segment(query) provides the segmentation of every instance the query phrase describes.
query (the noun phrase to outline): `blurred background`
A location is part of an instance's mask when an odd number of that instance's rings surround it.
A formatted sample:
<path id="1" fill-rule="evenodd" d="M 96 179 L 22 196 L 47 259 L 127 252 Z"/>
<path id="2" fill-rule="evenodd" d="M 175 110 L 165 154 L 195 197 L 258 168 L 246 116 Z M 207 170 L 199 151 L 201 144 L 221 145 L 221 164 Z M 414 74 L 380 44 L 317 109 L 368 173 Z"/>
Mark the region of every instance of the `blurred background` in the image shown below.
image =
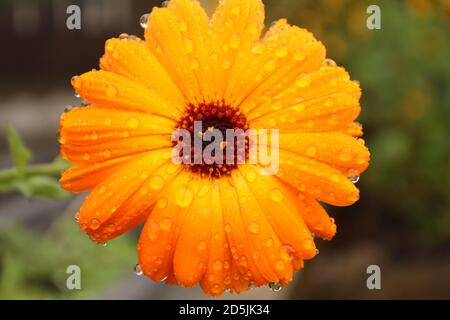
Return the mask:
<path id="1" fill-rule="evenodd" d="M 289 22 L 309 29 L 326 45 L 329 57 L 348 69 L 353 79 L 359 80 L 363 89 L 361 121 L 365 130 L 364 138 L 372 153 L 371 165 L 358 183 L 362 196 L 358 203 L 348 208 L 327 208 L 338 224 L 338 232 L 333 242 L 318 241 L 319 257 L 307 263 L 291 285 L 276 292 L 264 287 L 239 296 L 226 294 L 221 298 L 282 299 L 350 298 L 357 299 L 403 298 L 410 299 L 450 298 L 450 41 L 450 0 L 365 1 L 355 0 L 266 0 L 266 25 L 279 18 L 287 17 Z M 13 187 L 0 183 L 0 299 L 100 298 L 111 299 L 193 299 L 206 297 L 197 289 L 183 289 L 154 283 L 134 273 L 137 231 L 112 241 L 105 247 L 94 244 L 78 227 L 73 218 L 82 201 L 83 195 L 73 197 L 57 188 L 57 176 L 64 164 L 58 161 L 52 162 L 58 154 L 57 134 L 59 117 L 66 107 L 78 103 L 69 82 L 72 76 L 98 67 L 105 40 L 123 32 L 142 36 L 139 17 L 161 2 L 145 0 L 0 0 L 0 151 L 0 178 L 5 178 L 14 171 L 7 140 L 15 147 L 16 166 L 32 155 L 27 171 L 31 177 L 27 183 L 15 182 Z M 82 290 L 66 289 L 66 268 L 74 263 L 82 269 Z M 66 8 L 72 4 L 80 5 L 82 14 L 81 30 L 68 30 Z M 367 290 L 367 267 L 373 264 L 381 266 L 382 290 Z M 367 30 L 367 6 L 377 4 L 381 9 L 381 30 Z M 6 136 L 8 123 L 18 132 L 30 150 L 23 147 L 11 128 Z M 211 14 L 218 1 L 201 0 Z"/>

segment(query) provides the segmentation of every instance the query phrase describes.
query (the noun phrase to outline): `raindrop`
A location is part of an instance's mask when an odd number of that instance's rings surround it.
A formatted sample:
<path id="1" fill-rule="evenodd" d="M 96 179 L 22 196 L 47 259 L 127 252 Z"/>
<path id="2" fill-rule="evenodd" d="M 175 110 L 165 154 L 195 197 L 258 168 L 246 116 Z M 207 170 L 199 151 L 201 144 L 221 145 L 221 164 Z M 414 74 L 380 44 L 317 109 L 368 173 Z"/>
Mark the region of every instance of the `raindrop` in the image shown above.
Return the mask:
<path id="1" fill-rule="evenodd" d="M 137 275 L 142 275 L 143 273 L 143 272 L 139 264 L 136 264 L 134 267 L 134 273 Z"/>
<path id="2" fill-rule="evenodd" d="M 182 207 L 186 207 L 190 205 L 193 200 L 193 192 L 187 187 L 183 187 L 185 186 L 181 187 L 176 191 L 175 198 L 175 202 L 178 206 Z"/>
<path id="3" fill-rule="evenodd" d="M 281 191 L 277 188 L 275 188 L 270 191 L 270 197 L 272 201 L 277 202 L 281 202 L 283 199 L 283 195 Z"/>
<path id="4" fill-rule="evenodd" d="M 148 26 L 148 22 L 149 14 L 147 13 L 148 14 L 143 14 L 140 18 L 139 22 L 141 27 L 144 29 L 146 29 Z"/>
<path id="5" fill-rule="evenodd" d="M 169 231 L 172 225 L 172 221 L 171 219 L 166 217 L 167 218 L 163 218 L 159 223 L 159 227 L 163 230 L 167 231 L 168 229 Z"/>
<path id="6" fill-rule="evenodd" d="M 297 86 L 301 88 L 307 87 L 311 84 L 312 80 L 310 75 L 308 74 L 303 74 L 299 76 L 299 77 L 296 81 Z"/>
<path id="7" fill-rule="evenodd" d="M 280 284 L 276 282 L 270 282 L 268 286 L 272 291 L 277 292 L 281 290 L 282 288 L 281 284 Z"/>
<path id="8" fill-rule="evenodd" d="M 250 233 L 257 234 L 259 232 L 260 228 L 259 224 L 258 224 L 255 222 L 251 222 L 248 227 L 248 229 Z"/>
<path id="9" fill-rule="evenodd" d="M 351 182 L 355 184 L 358 183 L 358 182 L 360 178 L 360 176 L 350 176 L 349 179 Z"/>

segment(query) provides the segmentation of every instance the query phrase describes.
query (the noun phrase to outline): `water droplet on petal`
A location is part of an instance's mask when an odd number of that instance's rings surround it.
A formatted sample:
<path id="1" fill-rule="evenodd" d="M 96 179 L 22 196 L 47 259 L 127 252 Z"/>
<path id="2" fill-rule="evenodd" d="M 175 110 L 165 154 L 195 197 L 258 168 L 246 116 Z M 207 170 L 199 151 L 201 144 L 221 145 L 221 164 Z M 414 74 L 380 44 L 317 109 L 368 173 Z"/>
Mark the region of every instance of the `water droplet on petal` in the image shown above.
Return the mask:
<path id="1" fill-rule="evenodd" d="M 172 225 L 172 221 L 171 219 L 166 217 L 167 218 L 163 218 L 159 223 L 159 227 L 163 230 L 167 231 L 168 229 L 169 231 Z"/>
<path id="2" fill-rule="evenodd" d="M 197 249 L 202 251 L 206 249 L 207 245 L 205 241 L 203 241 L 203 240 L 199 242 L 197 246 Z"/>
<path id="3" fill-rule="evenodd" d="M 134 117 L 130 117 L 128 121 L 128 126 L 132 128 L 135 128 L 139 126 L 140 122 L 138 118 L 133 116 Z"/>
<path id="4" fill-rule="evenodd" d="M 142 275 L 143 273 L 143 272 L 139 264 L 136 264 L 134 267 L 134 273 L 137 275 Z"/>
<path id="5" fill-rule="evenodd" d="M 151 188 L 157 190 L 161 189 L 164 185 L 164 181 L 161 177 L 157 176 L 153 176 L 151 179 L 150 184 Z"/>
<path id="6" fill-rule="evenodd" d="M 272 201 L 277 202 L 281 202 L 283 199 L 283 194 L 281 190 L 277 188 L 275 188 L 270 191 L 270 197 Z"/>
<path id="7" fill-rule="evenodd" d="M 351 182 L 355 184 L 359 181 L 360 177 L 361 176 L 350 176 L 349 179 Z"/>
<path id="8" fill-rule="evenodd" d="M 282 288 L 281 284 L 280 284 L 276 282 L 270 282 L 268 286 L 272 291 L 277 292 L 281 290 Z"/>
<path id="9" fill-rule="evenodd" d="M 140 18 L 139 22 L 141 27 L 144 29 L 146 29 L 148 26 L 148 22 L 149 14 L 143 14 Z"/>
<path id="10" fill-rule="evenodd" d="M 157 207 L 161 208 L 162 209 L 166 207 L 168 203 L 167 199 L 165 198 L 160 198 L 157 202 Z"/>
<path id="11" fill-rule="evenodd" d="M 106 192 L 107 188 L 107 186 L 103 184 L 101 185 L 100 186 L 98 192 L 100 194 L 104 194 Z"/>
<path id="12" fill-rule="evenodd" d="M 259 233 L 260 227 L 258 223 L 254 222 L 250 222 L 250 223 L 248 227 L 249 232 L 255 234 Z"/>
<path id="13" fill-rule="evenodd" d="M 303 74 L 299 76 L 296 81 L 297 86 L 301 88 L 307 87 L 311 84 L 312 80 L 310 75 L 308 74 Z"/>
<path id="14" fill-rule="evenodd" d="M 186 207 L 190 205 L 193 199 L 193 192 L 187 187 L 184 186 L 177 189 L 175 195 L 175 202 L 178 206 L 182 207 Z"/>
<path id="15" fill-rule="evenodd" d="M 331 180 L 332 181 L 336 183 L 338 183 L 340 181 L 340 177 L 337 173 L 333 173 L 330 178 Z"/>

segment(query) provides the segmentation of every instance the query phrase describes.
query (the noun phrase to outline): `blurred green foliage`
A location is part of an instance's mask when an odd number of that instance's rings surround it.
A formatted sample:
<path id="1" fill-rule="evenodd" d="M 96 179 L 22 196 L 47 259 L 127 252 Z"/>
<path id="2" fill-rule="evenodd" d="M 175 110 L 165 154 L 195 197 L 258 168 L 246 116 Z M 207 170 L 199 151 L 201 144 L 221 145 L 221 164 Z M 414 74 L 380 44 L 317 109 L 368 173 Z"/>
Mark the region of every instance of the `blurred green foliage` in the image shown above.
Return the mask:
<path id="1" fill-rule="evenodd" d="M 31 153 L 27 146 L 25 146 L 19 135 L 13 127 L 7 127 L 6 136 L 11 157 L 15 168 L 0 170 L 0 192 L 9 192 L 16 191 L 20 192 L 27 197 L 40 197 L 61 200 L 70 198 L 71 194 L 61 188 L 58 180 L 61 172 L 69 167 L 69 163 L 58 157 L 51 163 L 42 165 L 36 165 L 28 166 L 31 159 Z"/>
<path id="2" fill-rule="evenodd" d="M 433 242 L 442 242 L 450 239 L 450 114 L 450 0 L 407 0 L 403 1 L 373 0 L 329 0 L 307 1 L 278 0 L 265 2 L 268 8 L 269 20 L 287 16 L 290 23 L 306 28 L 314 33 L 326 46 L 328 56 L 349 70 L 352 78 L 360 81 L 363 92 L 361 121 L 364 125 L 366 142 L 372 153 L 371 165 L 361 178 L 362 197 L 360 205 L 383 214 L 396 215 L 403 222 L 402 226 L 412 234 L 421 235 Z M 372 4 L 378 5 L 381 10 L 381 30 L 366 29 L 367 7 Z"/>
<path id="3" fill-rule="evenodd" d="M 89 240 L 87 236 L 77 228 L 73 218 L 68 214 L 64 214 L 44 233 L 31 231 L 19 226 L 10 226 L 1 230 L 0 235 L 0 299 L 88 299 L 97 297 L 111 286 L 112 280 L 124 274 L 125 270 L 132 271 L 132 261 L 136 261 L 135 241 L 132 236 L 127 235 L 109 242 L 107 246 L 98 245 Z M 71 275 L 66 273 L 67 267 L 74 264 L 81 268 L 81 290 L 69 290 L 66 286 L 66 280 Z"/>

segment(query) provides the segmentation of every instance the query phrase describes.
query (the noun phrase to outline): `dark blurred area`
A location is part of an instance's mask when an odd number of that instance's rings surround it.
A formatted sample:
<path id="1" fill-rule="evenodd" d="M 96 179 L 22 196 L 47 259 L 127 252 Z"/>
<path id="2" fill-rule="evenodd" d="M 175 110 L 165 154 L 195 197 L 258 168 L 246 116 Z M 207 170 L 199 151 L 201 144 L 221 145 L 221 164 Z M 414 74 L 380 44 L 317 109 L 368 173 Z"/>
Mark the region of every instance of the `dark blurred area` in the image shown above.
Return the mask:
<path id="1" fill-rule="evenodd" d="M 306 264 L 292 285 L 279 292 L 263 288 L 238 296 L 224 296 L 228 298 L 280 299 L 331 298 L 398 298 L 411 299 L 450 298 L 450 109 L 450 0 L 365 1 L 355 0 L 266 0 L 266 25 L 279 18 L 288 18 L 289 22 L 310 30 L 325 44 L 328 56 L 349 70 L 352 78 L 360 81 L 363 90 L 361 122 L 365 132 L 364 138 L 372 154 L 371 166 L 358 183 L 362 197 L 353 207 L 327 209 L 337 222 L 339 232 L 332 242 L 318 241 L 319 256 Z M 160 1 L 102 0 L 69 1 L 63 0 L 0 0 L 0 32 L 2 43 L 0 54 L 0 170 L 11 166 L 4 136 L 6 123 L 11 123 L 23 137 L 32 150 L 34 162 L 48 162 L 58 154 L 57 133 L 59 116 L 66 106 L 77 103 L 69 83 L 72 76 L 98 67 L 105 40 L 123 32 L 143 36 L 138 18 L 156 5 L 161 5 Z M 71 219 L 81 199 L 71 203 L 37 199 L 24 199 L 19 193 L 0 194 L 0 298 L 204 298 L 200 291 L 170 287 L 151 283 L 132 274 L 135 235 L 114 240 L 107 249 L 95 247 Z M 84 265 L 90 276 L 84 290 L 76 293 L 68 291 L 60 284 L 65 275 L 65 266 L 70 263 Z M 66 7 L 74 4 L 81 7 L 82 30 L 67 30 L 66 25 Z M 382 290 L 367 290 L 367 267 L 373 264 L 380 266 L 382 274 Z M 369 30 L 366 26 L 367 8 L 371 3 L 381 7 L 381 30 Z M 33 245 L 46 251 L 47 263 L 39 263 L 36 270 L 30 270 L 35 255 L 29 243 L 35 241 Z M 210 14 L 217 2 L 203 0 Z M 106 276 L 102 264 L 117 265 Z"/>

